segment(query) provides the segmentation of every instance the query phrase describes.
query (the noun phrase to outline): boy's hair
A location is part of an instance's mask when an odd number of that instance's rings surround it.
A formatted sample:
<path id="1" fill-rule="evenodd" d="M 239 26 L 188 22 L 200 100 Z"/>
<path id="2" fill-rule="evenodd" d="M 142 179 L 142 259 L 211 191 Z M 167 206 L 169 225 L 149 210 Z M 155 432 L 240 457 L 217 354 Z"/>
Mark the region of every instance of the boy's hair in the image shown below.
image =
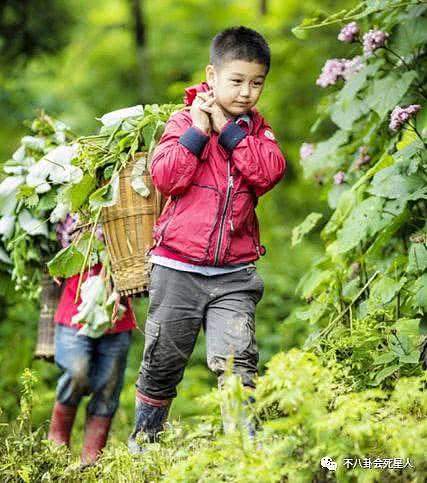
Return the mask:
<path id="1" fill-rule="evenodd" d="M 265 39 L 259 33 L 252 29 L 242 26 L 237 26 L 228 28 L 218 33 L 212 40 L 210 51 L 210 63 L 216 66 L 221 66 L 224 62 L 234 60 L 243 60 L 251 62 L 256 62 L 265 65 L 267 73 L 269 71 L 270 65 L 270 49 Z"/>

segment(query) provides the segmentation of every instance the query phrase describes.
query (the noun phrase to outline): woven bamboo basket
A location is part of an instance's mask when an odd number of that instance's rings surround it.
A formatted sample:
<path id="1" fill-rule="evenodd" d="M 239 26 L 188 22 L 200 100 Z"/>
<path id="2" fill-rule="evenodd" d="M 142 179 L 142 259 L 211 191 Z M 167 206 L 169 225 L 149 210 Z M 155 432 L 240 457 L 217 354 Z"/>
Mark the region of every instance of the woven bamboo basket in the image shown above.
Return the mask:
<path id="1" fill-rule="evenodd" d="M 134 190 L 131 185 L 131 176 L 134 165 L 140 158 L 146 156 L 146 153 L 137 153 L 134 158 L 120 174 L 119 183 L 119 197 L 117 202 L 114 206 L 103 209 L 102 214 L 103 231 L 112 266 L 112 274 L 116 290 L 122 295 L 133 295 L 147 293 L 150 269 L 147 253 L 153 245 L 153 226 L 159 215 L 164 203 L 161 193 L 155 189 L 148 171 L 143 175 L 143 179 L 150 192 L 149 197 L 143 197 Z"/>
<path id="2" fill-rule="evenodd" d="M 41 279 L 40 312 L 40 316 L 38 326 L 37 340 L 34 357 L 47 360 L 52 362 L 54 358 L 54 333 L 55 331 L 54 316 L 61 294 L 61 289 L 52 279 L 47 272 L 44 272 Z"/>

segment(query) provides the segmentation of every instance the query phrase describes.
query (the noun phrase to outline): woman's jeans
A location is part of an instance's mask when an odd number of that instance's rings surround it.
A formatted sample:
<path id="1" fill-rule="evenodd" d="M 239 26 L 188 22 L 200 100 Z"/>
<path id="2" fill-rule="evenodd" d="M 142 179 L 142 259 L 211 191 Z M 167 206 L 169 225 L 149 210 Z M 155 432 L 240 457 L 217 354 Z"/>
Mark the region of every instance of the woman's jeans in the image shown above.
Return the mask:
<path id="1" fill-rule="evenodd" d="M 131 340 L 131 332 L 129 331 L 114 334 L 104 335 L 99 338 L 92 338 L 77 334 L 77 329 L 63 325 L 57 324 L 55 328 L 55 362 L 62 369 L 63 373 L 59 379 L 57 386 L 56 398 L 60 403 L 70 406 L 77 406 L 83 396 L 91 394 L 91 398 L 87 408 L 87 413 L 91 415 L 112 417 L 118 407 L 120 394 L 122 388 L 127 359 L 127 355 Z"/>

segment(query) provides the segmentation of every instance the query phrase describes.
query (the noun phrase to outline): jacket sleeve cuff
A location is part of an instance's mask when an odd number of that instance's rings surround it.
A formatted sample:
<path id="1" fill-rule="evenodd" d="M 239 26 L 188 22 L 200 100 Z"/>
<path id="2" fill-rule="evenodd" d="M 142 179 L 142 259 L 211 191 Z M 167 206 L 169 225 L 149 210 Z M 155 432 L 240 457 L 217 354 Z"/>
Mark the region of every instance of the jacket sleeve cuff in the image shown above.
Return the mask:
<path id="1" fill-rule="evenodd" d="M 225 149 L 229 150 L 233 150 L 236 146 L 247 134 L 240 126 L 233 122 L 230 122 L 224 127 L 219 136 L 218 141 Z"/>
<path id="2" fill-rule="evenodd" d="M 200 130 L 195 127 L 189 127 L 185 132 L 179 139 L 179 142 L 188 149 L 196 156 L 200 156 L 205 146 L 209 139 L 209 136 L 205 134 Z"/>

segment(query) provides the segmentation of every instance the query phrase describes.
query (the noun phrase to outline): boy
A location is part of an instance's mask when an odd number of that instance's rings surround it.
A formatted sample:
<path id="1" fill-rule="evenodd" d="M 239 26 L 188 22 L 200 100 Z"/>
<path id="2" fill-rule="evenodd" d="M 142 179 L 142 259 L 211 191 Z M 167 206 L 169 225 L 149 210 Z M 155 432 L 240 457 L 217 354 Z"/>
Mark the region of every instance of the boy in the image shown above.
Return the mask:
<path id="1" fill-rule="evenodd" d="M 260 244 L 258 223 L 255 211 L 257 198 L 272 188 L 284 175 L 286 163 L 269 126 L 254 108 L 262 92 L 270 64 L 270 50 L 264 38 L 255 31 L 241 26 L 227 29 L 215 36 L 211 46 L 210 63 L 206 68 L 207 82 L 186 90 L 187 109 L 172 115 L 152 158 L 151 173 L 154 184 L 169 200 L 154 229 L 155 246 L 151 250 L 152 269 L 148 313 L 145 328 L 145 348 L 136 392 L 136 424 L 129 440 L 129 449 L 133 454 L 144 450 L 135 439 L 140 434 L 152 443 L 165 422 L 172 399 L 176 396 L 176 387 L 181 380 L 201 325 L 206 333 L 208 367 L 216 374 L 221 386 L 227 358 L 233 357 L 233 373 L 239 374 L 246 389 L 254 388 L 254 377 L 257 373 L 258 353 L 255 338 L 255 307 L 263 295 L 263 284 L 253 262 L 266 252 Z"/>
<path id="2" fill-rule="evenodd" d="M 81 301 L 74 302 L 78 284 L 79 274 L 66 279 L 61 297 L 54 318 L 56 324 L 55 331 L 55 362 L 63 372 L 58 381 L 55 401 L 51 418 L 48 439 L 57 443 L 69 446 L 71 433 L 78 406 L 83 396 L 91 394 L 91 399 L 87 407 L 85 431 L 81 459 L 83 466 L 93 464 L 106 444 L 113 416 L 117 409 L 125 371 L 128 351 L 131 340 L 131 331 L 136 327 L 134 315 L 128 300 L 126 310 L 121 319 L 116 322 L 112 328 L 98 339 L 76 334 L 82 325 L 70 323 L 72 318 L 78 311 L 77 307 Z M 68 230 L 57 230 L 62 247 L 69 245 L 70 240 L 68 233 L 75 223 L 69 215 L 63 224 Z M 84 280 L 89 276 L 96 275 L 101 271 L 102 265 L 97 264 L 85 272 Z"/>

